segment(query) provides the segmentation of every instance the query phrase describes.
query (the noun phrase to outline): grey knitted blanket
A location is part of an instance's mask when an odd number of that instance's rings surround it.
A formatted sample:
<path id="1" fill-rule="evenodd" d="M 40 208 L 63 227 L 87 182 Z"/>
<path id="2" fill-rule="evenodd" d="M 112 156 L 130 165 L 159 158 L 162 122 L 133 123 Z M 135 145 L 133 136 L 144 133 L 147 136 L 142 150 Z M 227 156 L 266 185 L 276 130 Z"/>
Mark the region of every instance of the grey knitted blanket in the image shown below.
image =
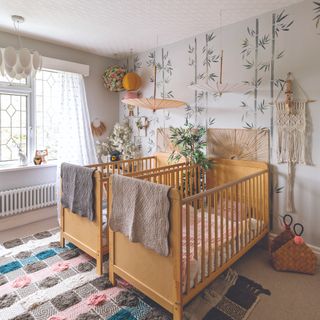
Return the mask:
<path id="1" fill-rule="evenodd" d="M 62 188 L 61 201 L 62 207 L 70 209 L 73 213 L 77 213 L 81 216 L 89 217 L 87 218 L 92 221 L 95 219 L 94 204 L 94 181 L 93 174 L 95 169 L 80 166 L 66 163 L 62 163 L 61 168 Z"/>
<path id="2" fill-rule="evenodd" d="M 169 230 L 169 219 L 170 201 L 168 195 L 170 187 L 141 180 L 127 177 L 115 174 L 112 177 L 112 211 L 110 219 L 110 227 L 115 232 L 120 232 L 127 236 L 131 242 L 138 242 L 142 244 L 147 248 L 153 250 L 159 254 L 165 256 L 169 256 L 169 246 L 168 242 Z"/>

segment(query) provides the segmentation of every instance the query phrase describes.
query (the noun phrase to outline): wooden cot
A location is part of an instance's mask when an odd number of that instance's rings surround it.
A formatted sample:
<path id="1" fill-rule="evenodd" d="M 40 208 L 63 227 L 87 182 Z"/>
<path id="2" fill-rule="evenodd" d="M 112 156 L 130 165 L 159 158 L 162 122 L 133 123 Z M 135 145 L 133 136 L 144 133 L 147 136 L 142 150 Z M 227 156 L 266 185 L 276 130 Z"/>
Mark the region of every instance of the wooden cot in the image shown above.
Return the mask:
<path id="1" fill-rule="evenodd" d="M 103 235 L 103 213 L 104 215 L 103 205 L 104 199 L 108 204 L 108 189 L 110 176 L 115 173 L 119 174 L 123 174 L 139 172 L 157 167 L 159 163 L 162 163 L 162 158 L 160 155 L 158 160 L 157 156 L 147 157 L 106 163 L 89 165 L 88 167 L 96 169 L 94 176 L 94 194 L 95 220 L 93 221 L 72 212 L 68 209 L 61 206 L 60 215 L 60 240 L 61 246 L 65 247 L 65 240 L 72 242 L 75 245 L 96 260 L 97 274 L 101 275 L 103 272 L 103 255 L 107 253 L 109 249 L 107 242 L 103 243 L 104 237 L 107 241 L 107 232 Z M 107 222 L 108 220 L 108 211 L 106 207 L 105 213 Z"/>
<path id="2" fill-rule="evenodd" d="M 124 279 L 173 314 L 173 320 L 181 320 L 183 316 L 183 307 L 223 272 L 242 256 L 269 232 L 269 169 L 266 163 L 260 162 L 216 159 L 214 168 L 204 173 L 198 166 L 182 164 L 177 167 L 158 168 L 140 173 L 129 174 L 136 178 L 172 186 L 169 195 L 171 203 L 169 240 L 170 248 L 169 256 L 161 256 L 137 243 L 132 243 L 122 233 L 109 231 L 109 278 L 114 285 L 116 275 Z M 192 268 L 191 263 L 197 262 L 196 274 L 192 274 Z M 109 189 L 110 200 L 112 196 L 112 185 Z"/>

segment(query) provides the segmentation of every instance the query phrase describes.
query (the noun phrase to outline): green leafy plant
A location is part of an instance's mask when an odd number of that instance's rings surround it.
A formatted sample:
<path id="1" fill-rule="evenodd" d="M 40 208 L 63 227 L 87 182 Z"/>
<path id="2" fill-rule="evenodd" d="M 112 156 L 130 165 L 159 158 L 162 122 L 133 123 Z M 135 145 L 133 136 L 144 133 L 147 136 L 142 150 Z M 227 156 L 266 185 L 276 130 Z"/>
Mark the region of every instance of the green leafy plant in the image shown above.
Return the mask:
<path id="1" fill-rule="evenodd" d="M 211 168 L 212 162 L 208 159 L 206 157 L 204 150 L 206 146 L 205 136 L 206 134 L 206 129 L 201 126 L 194 126 L 193 124 L 186 122 L 184 127 L 175 128 L 171 127 L 170 130 L 170 140 L 176 149 L 170 154 L 169 158 L 169 162 L 177 162 L 183 158 L 188 162 L 192 164 L 196 164 L 200 165 L 203 169 L 207 170 Z"/>

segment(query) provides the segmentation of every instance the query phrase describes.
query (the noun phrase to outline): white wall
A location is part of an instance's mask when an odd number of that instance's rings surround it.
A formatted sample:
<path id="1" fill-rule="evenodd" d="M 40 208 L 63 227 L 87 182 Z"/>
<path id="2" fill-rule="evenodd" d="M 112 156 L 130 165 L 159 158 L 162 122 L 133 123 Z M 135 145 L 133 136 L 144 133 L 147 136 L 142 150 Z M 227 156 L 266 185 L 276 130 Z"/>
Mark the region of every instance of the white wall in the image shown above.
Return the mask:
<path id="1" fill-rule="evenodd" d="M 293 220 L 305 224 L 305 240 L 320 247 L 320 216 L 319 212 L 320 202 L 320 150 L 319 146 L 320 126 L 320 65 L 319 61 L 320 51 L 320 24 L 318 30 L 313 19 L 316 14 L 313 10 L 315 6 L 312 0 L 308 0 L 286 8 L 282 15 L 280 10 L 222 28 L 222 36 L 218 29 L 156 50 L 156 61 L 158 65 L 158 92 L 166 97 L 173 97 L 187 102 L 193 112 L 191 121 L 205 125 L 209 116 L 216 119 L 214 127 L 221 128 L 242 128 L 248 123 L 256 127 L 267 127 L 276 130 L 272 121 L 272 112 L 274 107 L 269 105 L 280 90 L 274 85 L 274 94 L 272 98 L 270 83 L 280 79 L 285 79 L 288 72 L 292 72 L 296 79 L 309 96 L 317 101 L 308 105 L 308 121 L 312 131 L 311 144 L 313 165 L 298 165 L 296 172 L 295 191 L 296 212 Z M 206 50 L 206 36 L 212 34 L 216 37 L 208 43 L 208 47 L 213 49 L 213 55 L 219 55 L 222 44 L 224 51 L 224 80 L 231 82 L 253 81 L 256 69 L 262 81 L 257 87 L 256 106 L 257 111 L 255 120 L 255 102 L 254 95 L 231 94 L 216 98 L 211 95 L 195 98 L 195 91 L 187 87 L 195 78 L 195 67 L 197 76 L 207 71 L 204 62 Z M 140 109 L 140 114 L 152 120 L 147 137 L 142 138 L 142 150 L 146 154 L 155 152 L 155 136 L 157 127 L 182 126 L 188 113 L 183 109 L 173 109 L 168 112 L 158 111 L 155 116 L 149 111 Z M 139 54 L 135 57 L 140 63 L 128 65 L 139 73 L 144 81 L 142 92 L 145 97 L 152 97 L 152 71 L 150 54 L 152 51 Z M 285 180 L 287 173 L 286 165 L 278 165 L 275 156 L 276 144 L 276 133 L 272 144 L 274 172 L 274 187 L 286 185 Z M 279 231 L 278 221 L 279 215 L 285 213 L 285 191 L 279 194 L 274 192 L 274 209 L 273 216 L 275 233 Z M 247 30 L 255 32 L 257 23 L 259 28 L 259 41 L 267 40 L 257 48 L 258 65 L 248 69 L 244 66 L 255 60 L 255 35 L 250 36 Z M 242 60 L 243 41 L 247 38 L 252 46 L 251 53 Z M 208 72 L 218 75 L 220 63 L 211 61 Z M 281 20 L 277 25 L 281 30 L 273 36 L 272 23 L 273 16 Z M 120 119 L 127 118 L 128 113 L 126 106 L 120 103 Z M 266 107 L 264 111 L 258 111 L 264 100 Z M 271 71 L 270 61 L 274 61 L 274 76 Z M 242 100 L 247 104 L 247 108 L 240 108 Z M 202 112 L 196 112 L 196 106 L 204 108 Z M 195 40 L 197 44 L 197 57 L 195 57 Z M 263 63 L 267 66 L 266 70 L 262 69 Z M 196 60 L 197 65 L 191 63 Z M 303 97 L 300 92 L 298 97 Z M 196 80 L 201 83 L 201 79 Z"/>
<path id="2" fill-rule="evenodd" d="M 89 77 L 85 77 L 85 83 L 90 116 L 93 120 L 96 116 L 106 124 L 108 133 L 112 128 L 114 123 L 118 121 L 118 94 L 110 92 L 103 86 L 102 75 L 106 67 L 115 63 L 115 60 L 68 48 L 49 43 L 28 38 L 22 38 L 22 42 L 24 46 L 37 50 L 44 56 L 90 65 L 90 73 Z M 55 168 L 40 168 L 38 169 L 13 172 L 14 171 L 4 172 L 0 172 L 0 191 L 9 188 L 21 187 L 27 185 L 35 185 L 41 183 L 53 182 L 55 179 Z M 0 47 L 17 46 L 17 39 L 15 35 L 3 32 L 0 32 Z"/>

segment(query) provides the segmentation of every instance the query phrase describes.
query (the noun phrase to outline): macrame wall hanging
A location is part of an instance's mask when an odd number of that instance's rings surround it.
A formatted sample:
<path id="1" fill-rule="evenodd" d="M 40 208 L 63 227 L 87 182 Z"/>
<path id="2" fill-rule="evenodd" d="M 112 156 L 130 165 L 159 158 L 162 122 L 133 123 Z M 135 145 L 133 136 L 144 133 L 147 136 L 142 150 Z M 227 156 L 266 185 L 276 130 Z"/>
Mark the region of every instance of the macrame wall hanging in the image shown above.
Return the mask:
<path id="1" fill-rule="evenodd" d="M 276 122 L 278 138 L 277 155 L 277 159 L 278 163 L 287 163 L 288 167 L 286 201 L 286 211 L 289 213 L 294 211 L 294 170 L 296 164 L 306 164 L 306 131 L 307 127 L 306 114 L 306 106 L 308 102 L 310 102 L 303 89 L 295 82 L 296 84 L 301 90 L 304 96 L 303 100 L 296 100 L 293 96 L 293 76 L 289 72 L 283 89 L 279 93 L 275 102 L 276 110 Z M 279 97 L 283 90 L 285 94 L 285 101 L 278 101 Z"/>

